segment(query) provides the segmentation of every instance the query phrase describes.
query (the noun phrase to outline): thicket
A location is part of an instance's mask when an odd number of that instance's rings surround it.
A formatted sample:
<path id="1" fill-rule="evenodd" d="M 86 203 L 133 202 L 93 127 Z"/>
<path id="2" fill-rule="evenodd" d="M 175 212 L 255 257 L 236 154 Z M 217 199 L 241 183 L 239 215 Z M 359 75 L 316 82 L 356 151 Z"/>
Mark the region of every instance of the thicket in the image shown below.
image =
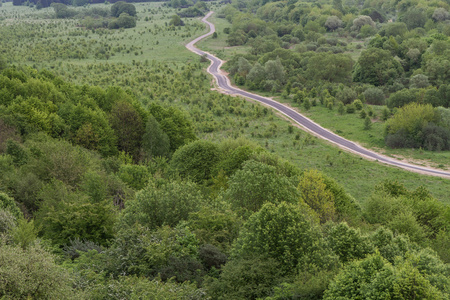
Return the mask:
<path id="1" fill-rule="evenodd" d="M 315 298 L 333 299 L 338 296 L 352 298 L 345 291 L 349 285 L 367 285 L 367 289 L 356 289 L 357 296 L 369 293 L 405 294 L 434 299 L 445 299 L 449 292 L 448 258 L 449 207 L 435 200 L 423 186 L 411 192 L 397 182 L 387 181 L 378 185 L 363 208 L 332 179 L 315 170 L 300 170 L 290 163 L 244 139 L 230 139 L 217 143 L 195 139 L 189 120 L 177 109 L 152 103 L 145 107 L 119 88 L 104 89 L 92 86 L 79 86 L 65 82 L 47 71 L 6 69 L 1 73 L 1 91 L 8 96 L 2 103 L 0 157 L 0 212 L 2 276 L 11 284 L 0 286 L 0 294 L 9 297 L 50 297 L 55 293 L 66 298 L 82 298 L 161 297 L 168 300 L 183 297 L 200 298 L 266 298 L 295 297 L 306 293 Z M 166 143 L 164 156 L 156 156 L 145 145 L 153 142 Z M 57 288 L 48 284 L 53 275 L 59 278 Z M 17 274 L 27 265 L 27 277 Z M 164 139 L 152 139 L 154 134 L 168 136 Z"/>

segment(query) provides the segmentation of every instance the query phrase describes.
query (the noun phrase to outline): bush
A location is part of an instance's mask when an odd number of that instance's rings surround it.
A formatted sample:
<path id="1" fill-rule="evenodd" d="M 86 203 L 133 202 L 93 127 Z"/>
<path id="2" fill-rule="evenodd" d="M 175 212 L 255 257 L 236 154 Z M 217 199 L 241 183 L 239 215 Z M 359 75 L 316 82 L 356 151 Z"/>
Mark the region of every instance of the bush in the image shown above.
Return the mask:
<path id="1" fill-rule="evenodd" d="M 353 104 L 349 104 L 345 106 L 346 108 L 346 112 L 350 114 L 350 113 L 354 113 L 355 111 L 355 106 Z"/>
<path id="2" fill-rule="evenodd" d="M 348 87 L 344 87 L 344 88 L 339 90 L 336 94 L 336 99 L 343 102 L 344 104 L 348 104 L 353 102 L 356 98 L 357 97 L 357 93 L 352 89 Z"/>
<path id="3" fill-rule="evenodd" d="M 374 87 L 373 88 L 369 88 L 364 91 L 364 95 L 366 102 L 366 103 L 374 105 L 384 105 L 385 99 L 384 93 L 383 93 L 382 89 Z"/>
<path id="4" fill-rule="evenodd" d="M 363 108 L 363 104 L 362 104 L 361 100 L 357 99 L 353 101 L 353 105 L 355 106 L 355 109 L 359 111 L 360 110 Z"/>

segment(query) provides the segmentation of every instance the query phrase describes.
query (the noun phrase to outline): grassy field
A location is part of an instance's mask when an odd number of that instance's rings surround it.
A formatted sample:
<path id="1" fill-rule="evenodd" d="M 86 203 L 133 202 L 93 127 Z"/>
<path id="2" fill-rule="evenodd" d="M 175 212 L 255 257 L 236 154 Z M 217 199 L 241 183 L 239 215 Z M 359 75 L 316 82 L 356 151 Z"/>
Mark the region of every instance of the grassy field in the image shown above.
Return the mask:
<path id="1" fill-rule="evenodd" d="M 174 30 L 166 25 L 176 11 L 162 6 L 158 3 L 137 3 L 138 19 L 136 28 L 121 30 L 87 30 L 78 26 L 78 20 L 59 20 L 52 18 L 52 9 L 37 10 L 26 7 L 14 7 L 7 2 L 0 10 L 0 36 L 7 36 L 1 46 L 1 53 L 5 53 L 10 64 L 31 66 L 48 69 L 66 79 L 79 84 L 92 84 L 105 87 L 115 85 L 123 87 L 142 101 L 145 105 L 153 101 L 169 103 L 179 106 L 189 113 L 197 128 L 197 135 L 206 139 L 217 141 L 227 138 L 244 137 L 283 157 L 302 169 L 317 169 L 337 180 L 351 194 L 362 204 L 369 197 L 375 185 L 387 179 L 400 181 L 411 190 L 423 184 L 440 200 L 449 203 L 450 180 L 416 174 L 368 161 L 339 149 L 304 132 L 298 128 L 289 129 L 291 122 L 260 105 L 211 91 L 211 78 L 205 74 L 207 63 L 199 64 L 199 58 L 185 49 L 184 44 L 207 30 L 197 19 L 185 19 L 186 26 Z M 378 147 L 380 142 L 374 137 L 382 130 L 382 124 L 375 123 L 370 131 L 354 130 L 363 126 L 363 122 L 356 114 L 340 116 L 317 105 L 307 112 L 310 117 L 348 138 L 362 141 L 372 147 Z M 246 49 L 226 47 L 223 27 L 230 26 L 225 20 L 212 18 L 213 22 L 218 22 L 219 39 L 209 39 L 198 45 L 206 50 L 222 52 L 224 58 Z M 85 57 L 75 58 L 68 55 L 78 49 L 86 53 Z"/>

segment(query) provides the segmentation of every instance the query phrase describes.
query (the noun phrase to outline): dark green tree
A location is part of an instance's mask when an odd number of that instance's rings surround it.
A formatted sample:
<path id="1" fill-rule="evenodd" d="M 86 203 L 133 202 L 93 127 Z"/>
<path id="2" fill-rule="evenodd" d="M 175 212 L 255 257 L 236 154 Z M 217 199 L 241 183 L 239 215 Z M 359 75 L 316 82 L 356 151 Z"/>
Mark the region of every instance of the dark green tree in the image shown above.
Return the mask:
<path id="1" fill-rule="evenodd" d="M 388 51 L 376 48 L 369 48 L 361 53 L 361 55 L 354 67 L 353 72 L 353 81 L 356 82 L 368 83 L 376 86 L 380 86 L 391 83 L 403 73 L 403 70 L 399 62 L 394 59 Z"/>
<path id="2" fill-rule="evenodd" d="M 216 165 L 220 159 L 220 153 L 217 145 L 209 141 L 202 140 L 198 140 L 181 147 L 174 153 L 170 164 L 173 171 L 180 174 L 182 178 L 193 180 L 194 182 L 203 183 L 211 179 L 212 172 L 216 169 Z"/>

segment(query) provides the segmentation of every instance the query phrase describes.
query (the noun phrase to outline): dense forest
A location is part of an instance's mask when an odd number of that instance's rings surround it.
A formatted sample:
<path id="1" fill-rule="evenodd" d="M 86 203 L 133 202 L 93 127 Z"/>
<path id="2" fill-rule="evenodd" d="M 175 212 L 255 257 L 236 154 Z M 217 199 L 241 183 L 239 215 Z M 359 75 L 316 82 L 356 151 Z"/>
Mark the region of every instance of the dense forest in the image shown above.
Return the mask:
<path id="1" fill-rule="evenodd" d="M 57 18 L 55 7 L 39 9 L 2 5 L 0 35 L 7 38 L 0 49 L 0 297 L 12 299 L 450 299 L 450 215 L 448 180 L 394 172 L 391 168 L 367 162 L 326 145 L 262 106 L 210 90 L 210 80 L 203 70 L 208 65 L 184 50 L 182 43 L 200 34 L 202 26 L 192 19 L 176 17 L 186 8 L 164 4 L 134 4 L 136 27 L 115 29 L 110 26 L 88 28 L 81 17 Z M 350 1 L 296 2 L 233 1 L 230 5 L 212 4 L 227 28 L 211 39 L 214 44 L 223 40 L 230 44 L 244 44 L 218 53 L 229 58 L 226 66 L 236 84 L 276 97 L 308 112 L 319 106 L 341 118 L 352 115 L 384 125 L 387 145 L 395 137 L 399 147 L 428 147 L 435 151 L 446 149 L 449 127 L 448 77 L 429 66 L 444 67 L 449 56 L 448 3 L 399 3 L 367 1 L 362 5 Z M 132 8 L 124 3 L 70 9 L 78 13 L 96 9 L 121 17 L 117 10 Z M 416 8 L 422 9 L 426 20 L 413 28 L 409 23 Z M 385 34 L 388 26 L 403 27 L 403 34 Z M 414 64 L 406 60 L 412 48 L 420 51 Z M 358 49 L 350 47 L 355 39 L 367 41 Z M 384 46 L 396 41 L 398 53 Z M 437 20 L 434 16 L 436 9 L 448 17 Z M 336 45 L 317 41 L 334 38 Z M 355 177 L 354 189 L 345 179 Z M 354 20 L 366 20 L 356 29 Z M 195 8 L 205 12 L 205 6 L 196 4 Z M 341 41 L 348 35 L 348 45 Z"/>

